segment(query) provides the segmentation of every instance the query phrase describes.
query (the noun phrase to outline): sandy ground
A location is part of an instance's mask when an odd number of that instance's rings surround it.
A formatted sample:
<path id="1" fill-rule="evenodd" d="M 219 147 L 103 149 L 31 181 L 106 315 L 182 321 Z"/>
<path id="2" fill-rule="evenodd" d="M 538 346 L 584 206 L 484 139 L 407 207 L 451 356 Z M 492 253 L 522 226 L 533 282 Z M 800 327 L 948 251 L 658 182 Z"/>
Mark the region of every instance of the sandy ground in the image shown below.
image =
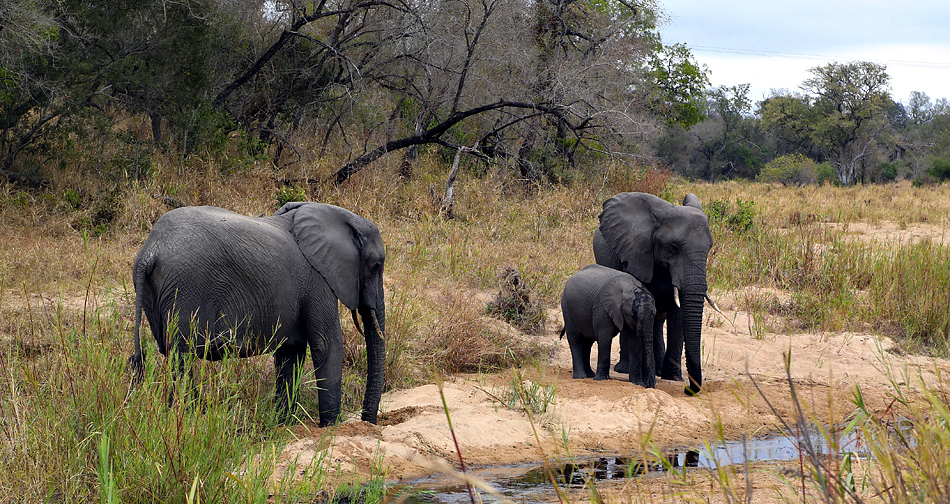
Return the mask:
<path id="1" fill-rule="evenodd" d="M 543 368 L 524 370 L 521 376 L 527 388 L 532 384 L 557 388 L 553 410 L 535 417 L 501 406 L 496 398 L 517 380 L 512 372 L 458 376 L 444 384 L 443 391 L 459 447 L 466 464 L 473 466 L 534 462 L 566 456 L 568 449 L 574 456 L 638 456 L 646 439 L 663 450 L 696 447 L 721 437 L 730 440 L 763 436 L 776 431 L 780 425 L 777 414 L 792 423 L 795 410 L 785 369 L 785 356 L 791 354 L 789 376 L 807 412 L 822 424 L 838 424 L 854 409 L 851 399 L 857 386 L 873 411 L 882 416 L 890 414 L 895 384 L 911 392 L 923 382 L 939 388 L 938 371 L 945 377 L 950 371 L 950 362 L 895 352 L 891 340 L 870 334 L 852 333 L 773 333 L 768 328 L 788 325 L 753 320 L 736 306 L 749 296 L 773 296 L 780 299 L 788 293 L 749 288 L 736 292 L 714 293 L 725 315 L 706 309 L 703 346 L 704 388 L 696 398 L 683 394 L 683 383 L 659 380 L 656 389 L 645 389 L 626 382 L 626 375 L 612 374 L 610 381 L 572 380 L 570 352 L 566 340 L 558 340 L 560 313 L 552 310 L 545 333 L 536 337 L 556 348 Z M 386 469 L 390 481 L 404 481 L 440 471 L 439 464 L 460 465 L 437 385 L 432 384 L 384 395 L 380 426 L 350 420 L 332 430 L 303 425 L 296 430 L 299 439 L 289 445 L 279 459 L 282 464 L 307 462 L 324 452 L 339 468 L 341 474 L 368 475 L 376 462 Z M 909 229 L 875 227 L 874 239 L 889 242 L 919 240 L 916 228 Z M 756 480 L 753 489 L 776 484 L 771 475 L 766 482 Z M 614 363 L 619 350 L 614 343 Z M 851 226 L 854 234 L 860 226 Z"/>

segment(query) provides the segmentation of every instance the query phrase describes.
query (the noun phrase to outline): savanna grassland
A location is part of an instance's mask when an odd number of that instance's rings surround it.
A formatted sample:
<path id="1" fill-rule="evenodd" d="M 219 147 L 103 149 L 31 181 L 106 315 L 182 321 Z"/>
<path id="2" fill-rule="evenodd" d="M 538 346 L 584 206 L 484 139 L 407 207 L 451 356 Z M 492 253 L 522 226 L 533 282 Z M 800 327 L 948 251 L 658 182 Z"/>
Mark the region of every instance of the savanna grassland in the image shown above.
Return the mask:
<path id="1" fill-rule="evenodd" d="M 235 166 L 226 160 L 152 163 L 149 176 L 132 183 L 117 183 L 88 172 L 62 170 L 39 190 L 4 183 L 0 194 L 0 502 L 260 502 L 381 501 L 386 491 L 386 462 L 381 458 L 348 480 L 333 471 L 339 464 L 319 449 L 308 464 L 280 459 L 288 443 L 301 439 L 301 430 L 276 424 L 272 406 L 273 370 L 269 357 L 193 364 L 200 404 L 163 405 L 173 383 L 161 357 L 150 351 L 145 384 L 131 392 L 125 363 L 132 350 L 131 265 L 153 222 L 175 204 L 220 206 L 248 215 L 270 214 L 284 201 L 300 199 L 336 204 L 369 218 L 379 226 L 387 246 L 387 390 L 403 391 L 459 376 L 489 377 L 520 369 L 544 386 L 543 368 L 549 365 L 559 324 L 558 301 L 564 280 L 593 259 L 590 242 L 602 201 L 620 191 L 647 191 L 678 203 L 687 192 L 698 194 L 709 216 L 715 243 L 708 265 L 711 294 L 721 299 L 732 319 L 708 319 L 709 328 L 727 328 L 749 345 L 797 334 L 863 334 L 895 341 L 887 356 L 933 360 L 937 381 L 883 380 L 877 390 L 844 389 L 816 395 L 835 399 L 839 424 L 866 433 L 873 456 L 858 464 L 847 457 L 803 457 L 800 469 L 775 476 L 770 470 L 724 469 L 687 477 L 671 474 L 666 482 L 646 488 L 639 481 L 599 493 L 588 490 L 559 497 L 572 501 L 663 502 L 683 500 L 738 502 L 774 491 L 750 480 L 764 477 L 790 489 L 785 498 L 811 502 L 939 502 L 948 499 L 950 443 L 942 361 L 950 352 L 950 251 L 946 244 L 950 215 L 950 186 L 898 184 L 847 187 L 819 186 L 789 187 L 744 182 L 691 183 L 658 171 L 614 167 L 558 185 L 528 185 L 509 174 L 471 162 L 456 180 L 452 219 L 441 208 L 448 162 L 433 153 L 420 159 L 410 180 L 398 178 L 396 166 L 380 162 L 339 186 L 323 182 L 333 171 L 331 162 L 314 162 L 279 171 L 263 160 Z M 362 393 L 361 339 L 346 316 L 342 317 L 347 345 L 344 408 L 358 410 Z M 517 272 L 531 302 L 489 316 L 489 305 L 500 307 L 499 278 L 505 270 Z M 896 442 L 888 422 L 899 420 L 910 426 L 912 442 Z M 808 407 L 786 419 L 793 425 L 826 419 Z M 315 385 L 303 383 L 302 411 L 316 411 Z M 538 425 L 571 446 L 571 434 L 548 419 Z M 724 413 L 709 429 L 728 439 L 734 434 Z M 535 391 L 500 409 L 520 411 L 541 392 Z M 774 390 L 808 386 L 805 381 L 773 380 Z M 316 444 L 332 445 L 333 431 L 326 431 Z M 782 358 L 775 356 L 775 374 L 783 377 Z M 649 433 L 636 444 L 651 447 Z M 792 394 L 791 413 L 801 403 Z M 755 378 L 744 382 L 754 393 Z"/>

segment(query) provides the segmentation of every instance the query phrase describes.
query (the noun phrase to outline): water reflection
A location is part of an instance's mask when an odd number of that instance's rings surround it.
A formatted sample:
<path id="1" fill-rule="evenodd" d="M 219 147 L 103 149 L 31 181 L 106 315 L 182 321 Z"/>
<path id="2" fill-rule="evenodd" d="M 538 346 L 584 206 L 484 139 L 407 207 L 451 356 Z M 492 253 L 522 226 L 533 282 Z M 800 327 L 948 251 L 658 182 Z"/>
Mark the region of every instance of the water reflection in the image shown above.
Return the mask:
<path id="1" fill-rule="evenodd" d="M 469 473 L 491 484 L 510 500 L 517 502 L 539 502 L 556 501 L 556 494 L 551 481 L 552 475 L 561 487 L 581 488 L 590 480 L 620 480 L 632 477 L 647 477 L 651 474 L 663 474 L 670 468 L 703 468 L 710 469 L 754 462 L 795 460 L 799 458 L 800 447 L 810 443 L 815 454 L 852 453 L 861 456 L 867 453 L 864 440 L 855 434 L 840 435 L 832 447 L 826 438 L 813 430 L 801 435 L 781 435 L 742 441 L 734 441 L 666 454 L 668 465 L 620 456 L 579 458 L 567 461 L 562 460 L 552 464 L 551 473 L 541 464 L 526 464 L 469 468 Z M 428 490 L 425 494 L 414 497 L 407 501 L 411 503 L 435 503 L 446 504 L 470 502 L 466 488 L 447 476 L 435 475 L 406 483 L 416 488 Z M 494 496 L 482 494 L 482 501 L 488 503 L 501 501 Z"/>

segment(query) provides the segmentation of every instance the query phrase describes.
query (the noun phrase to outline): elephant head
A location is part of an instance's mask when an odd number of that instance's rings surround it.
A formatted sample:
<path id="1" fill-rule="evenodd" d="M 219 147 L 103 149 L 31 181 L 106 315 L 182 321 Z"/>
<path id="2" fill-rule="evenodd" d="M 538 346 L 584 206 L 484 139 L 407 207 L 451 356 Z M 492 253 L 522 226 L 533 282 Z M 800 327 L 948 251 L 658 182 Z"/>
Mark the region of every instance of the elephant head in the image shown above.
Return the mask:
<path id="1" fill-rule="evenodd" d="M 376 423 L 385 373 L 385 302 L 383 288 L 383 275 L 385 250 L 380 233 L 372 222 L 349 211 L 332 205 L 294 202 L 284 205 L 274 216 L 288 214 L 292 218 L 290 230 L 310 265 L 324 277 L 339 300 L 351 311 L 355 325 L 360 330 L 357 312 L 362 320 L 362 332 L 365 338 L 367 351 L 367 381 L 362 414 L 362 420 Z"/>
<path id="2" fill-rule="evenodd" d="M 597 263 L 629 273 L 647 285 L 656 298 L 659 312 L 663 303 L 669 305 L 670 318 L 667 330 L 670 341 L 661 374 L 664 378 L 678 378 L 680 354 L 684 341 L 689 381 L 687 393 L 697 392 L 702 384 L 701 360 L 700 356 L 703 303 L 707 296 L 706 261 L 713 242 L 706 216 L 697 197 L 691 194 L 686 196 L 683 206 L 676 206 L 653 195 L 641 193 L 621 193 L 605 201 L 600 216 L 600 225 L 594 236 L 594 250 Z M 655 338 L 663 333 L 654 330 Z"/>

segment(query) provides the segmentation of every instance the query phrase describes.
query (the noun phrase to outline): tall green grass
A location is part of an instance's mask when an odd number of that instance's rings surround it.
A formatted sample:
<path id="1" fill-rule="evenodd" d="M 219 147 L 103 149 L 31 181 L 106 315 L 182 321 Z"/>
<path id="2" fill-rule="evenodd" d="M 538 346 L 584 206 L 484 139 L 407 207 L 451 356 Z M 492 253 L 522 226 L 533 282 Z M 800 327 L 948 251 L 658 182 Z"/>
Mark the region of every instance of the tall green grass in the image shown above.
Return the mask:
<path id="1" fill-rule="evenodd" d="M 793 413 L 786 417 L 773 407 L 769 397 L 750 375 L 752 382 L 788 435 L 798 437 L 798 469 L 775 474 L 776 487 L 765 491 L 754 491 L 750 482 L 753 475 L 750 464 L 715 467 L 711 473 L 725 501 L 731 503 L 755 503 L 762 494 L 776 492 L 787 502 L 855 503 L 884 502 L 894 504 L 950 502 L 950 397 L 946 396 L 947 378 L 938 374 L 937 383 L 925 383 L 922 377 L 890 364 L 887 355 L 881 351 L 880 364 L 890 390 L 890 406 L 882 412 L 866 404 L 861 388 L 856 385 L 852 390 L 851 409 L 843 416 L 833 410 L 821 415 L 805 406 L 808 402 L 797 388 L 789 373 L 792 354 L 785 354 L 785 366 L 789 393 L 793 403 Z M 833 419 L 833 425 L 822 424 L 821 417 Z M 832 410 L 838 409 L 829 397 L 828 407 Z M 722 429 L 720 422 L 720 441 L 725 441 Z M 767 473 L 768 469 L 759 468 L 759 473 Z"/>
<path id="2" fill-rule="evenodd" d="M 15 336 L 16 345 L 4 339 L 0 360 L 0 375 L 4 376 L 0 412 L 0 500 L 28 502 L 48 501 L 75 502 L 242 502 L 293 501 L 314 496 L 326 482 L 326 467 L 317 464 L 296 469 L 308 476 L 306 484 L 274 483 L 276 456 L 290 437 L 276 422 L 272 398 L 272 377 L 268 377 L 261 359 L 228 359 L 219 363 L 192 362 L 192 378 L 174 380 L 164 359 L 152 352 L 147 363 L 144 383 L 132 390 L 125 363 L 130 352 L 127 338 L 116 337 L 129 329 L 116 304 L 103 305 L 82 313 L 70 312 L 57 303 L 48 324 L 34 323 Z M 43 351 L 27 352 L 19 350 L 36 344 Z M 171 407 L 166 404 L 172 391 L 178 399 Z"/>

